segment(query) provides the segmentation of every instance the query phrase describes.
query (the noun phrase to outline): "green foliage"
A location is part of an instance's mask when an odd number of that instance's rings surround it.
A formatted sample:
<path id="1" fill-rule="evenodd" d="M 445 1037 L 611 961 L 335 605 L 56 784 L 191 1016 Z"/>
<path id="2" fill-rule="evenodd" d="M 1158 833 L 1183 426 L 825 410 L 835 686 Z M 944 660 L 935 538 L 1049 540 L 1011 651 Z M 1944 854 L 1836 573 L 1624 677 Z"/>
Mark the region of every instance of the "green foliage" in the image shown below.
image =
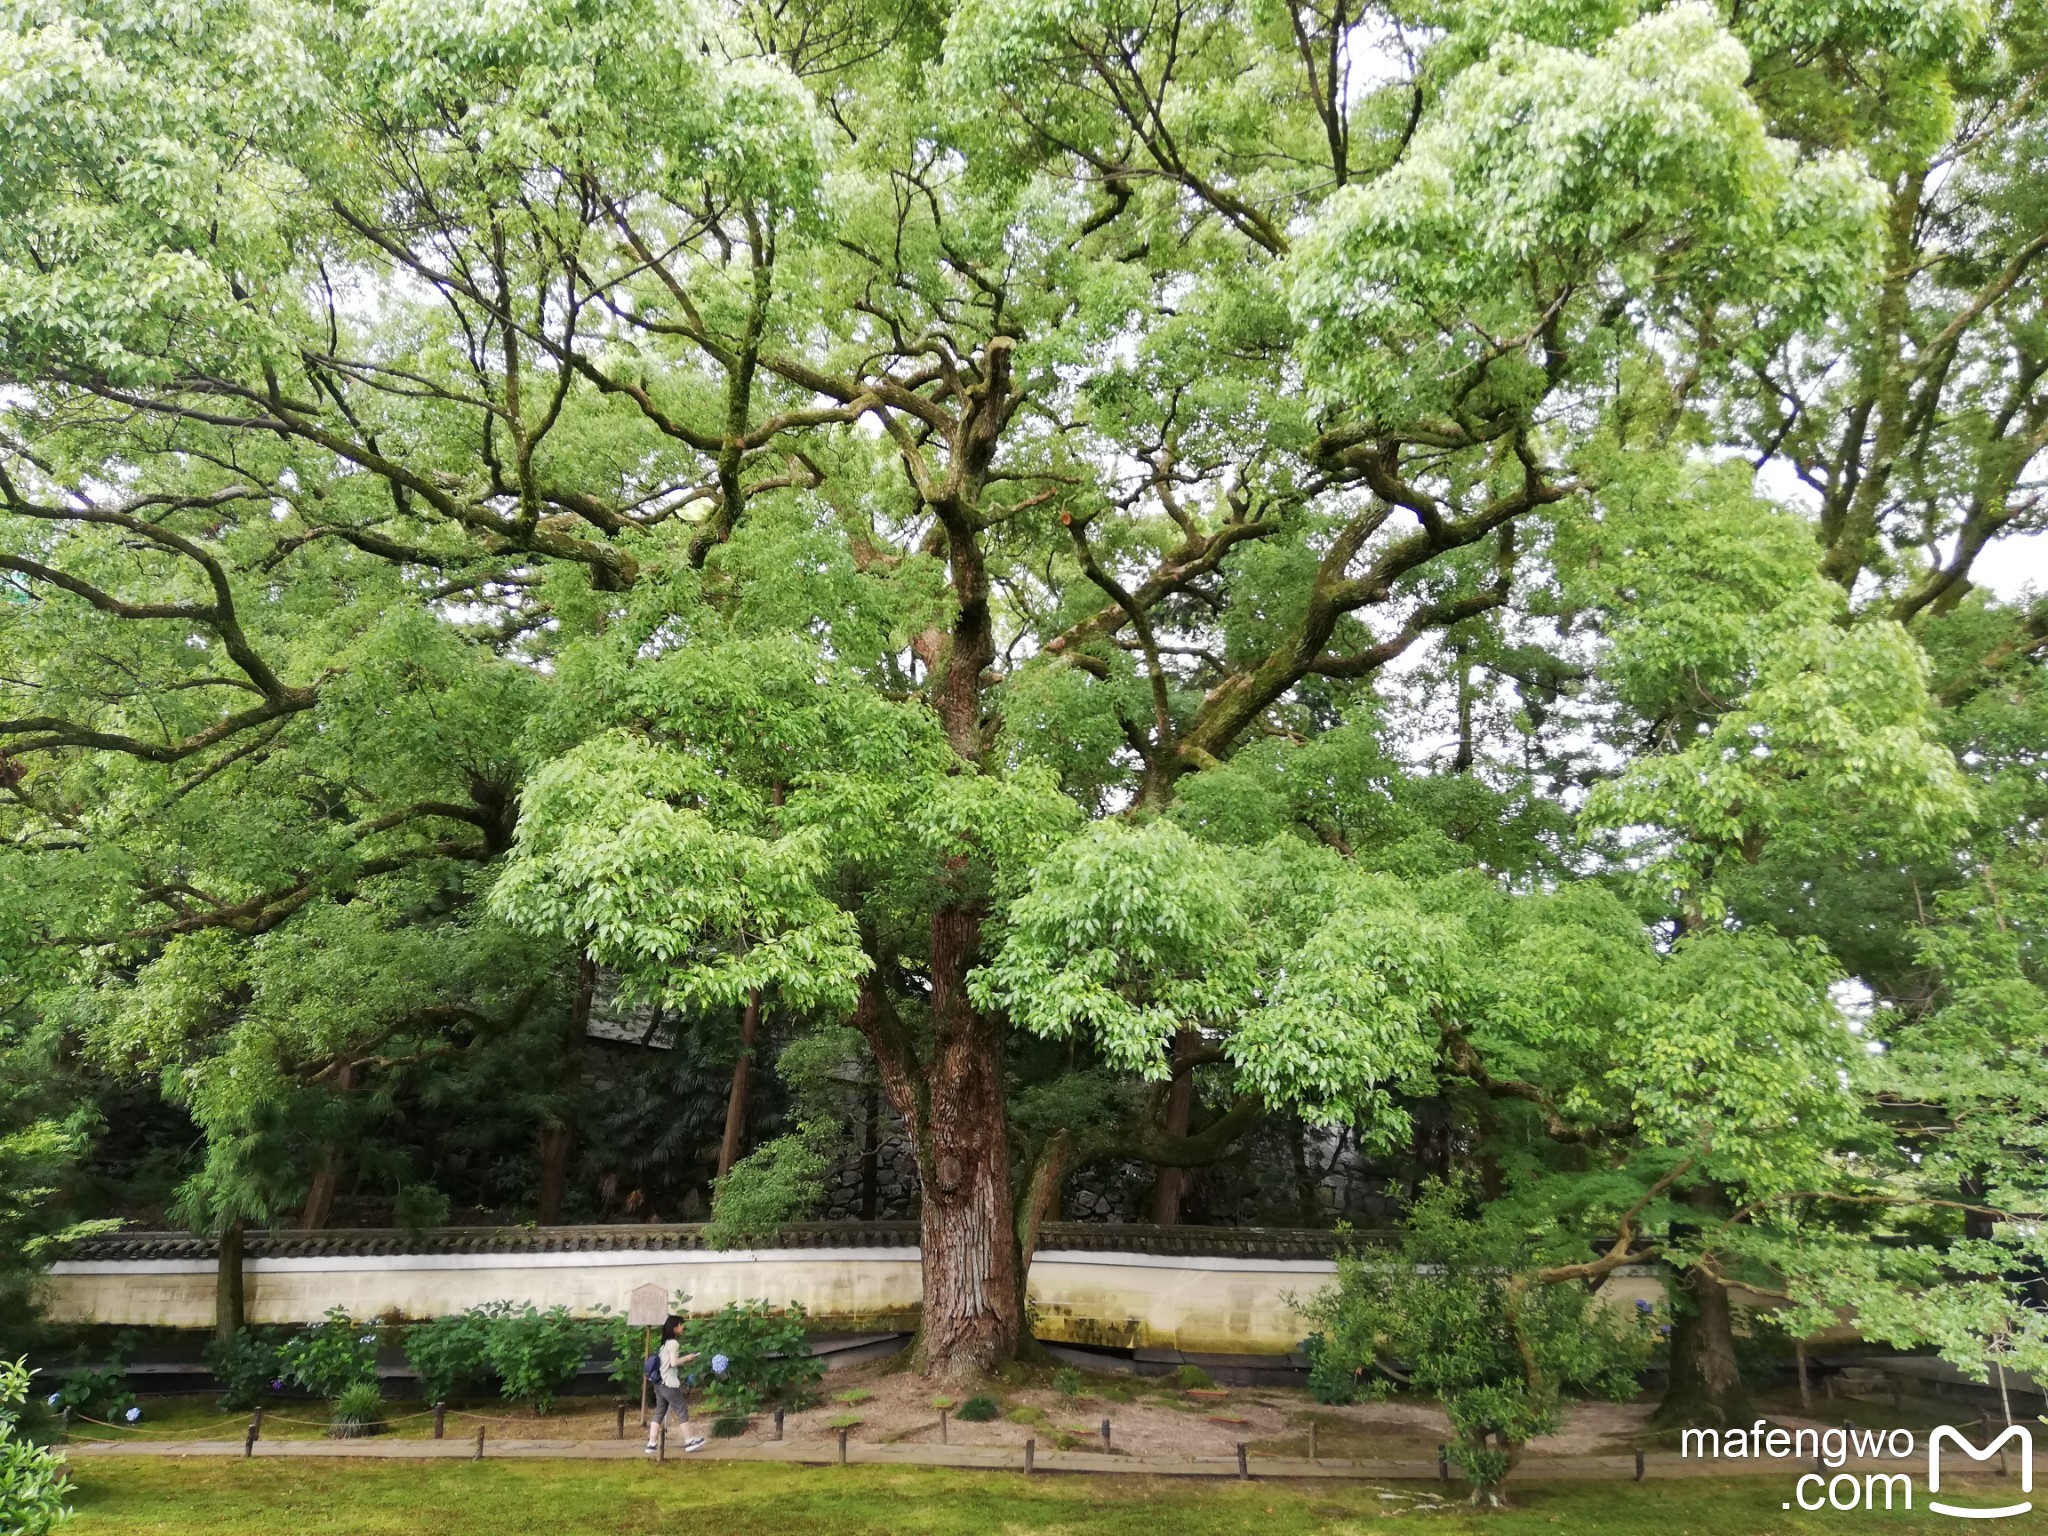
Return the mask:
<path id="1" fill-rule="evenodd" d="M 810 1351 L 805 1310 L 797 1303 L 777 1309 L 762 1299 L 727 1304 L 714 1314 L 689 1318 L 682 1335 L 683 1352 L 699 1354 L 699 1360 L 686 1369 L 686 1378 L 701 1386 L 713 1412 L 747 1414 L 773 1403 L 799 1400 L 823 1379 L 825 1363 Z M 714 1372 L 711 1361 L 721 1354 L 729 1361 L 723 1375 Z"/>
<path id="2" fill-rule="evenodd" d="M 57 1385 L 53 1407 L 63 1409 L 107 1423 L 119 1423 L 127 1411 L 137 1405 L 135 1395 L 128 1389 L 125 1365 L 118 1356 L 103 1369 L 77 1368 L 66 1372 Z"/>
<path id="3" fill-rule="evenodd" d="M 1319 1401 L 1380 1395 L 1396 1384 L 1432 1394 L 1441 1402 L 1454 1430 L 1453 1459 L 1473 1485 L 1475 1501 L 1500 1502 L 1501 1489 L 1527 1441 L 1556 1428 L 1563 1394 L 1579 1391 L 1625 1399 L 1637 1391 L 1636 1372 L 1648 1358 L 1653 1336 L 1650 1317 L 1610 1307 L 1564 1267 L 1576 1258 L 1555 1241 L 1529 1238 L 1500 1207 L 1468 1215 L 1473 1191 L 1468 1179 L 1429 1185 L 1410 1210 L 1409 1226 L 1396 1253 L 1340 1257 L 1337 1283 L 1308 1304 Z"/>
<path id="4" fill-rule="evenodd" d="M 256 1407 L 283 1372 L 280 1330 L 244 1327 L 227 1340 L 211 1339 L 202 1347 L 202 1358 L 222 1390 L 218 1406 L 231 1411 Z"/>
<path id="5" fill-rule="evenodd" d="M 23 1358 L 12 1362 L 0 1362 L 0 1528 L 16 1536 L 44 1536 L 72 1513 L 67 1502 L 72 1486 L 68 1469 L 59 1454 L 20 1438 L 21 1417 L 33 1375 Z"/>
<path id="6" fill-rule="evenodd" d="M 333 1438 L 358 1438 L 373 1434 L 382 1428 L 382 1397 L 375 1381 L 360 1381 L 346 1386 L 334 1397 L 328 1433 Z"/>
<path id="7" fill-rule="evenodd" d="M 309 1325 L 293 1333 L 279 1348 L 279 1363 L 286 1377 L 303 1389 L 321 1398 L 338 1399 L 348 1389 L 376 1383 L 377 1344 L 375 1325 L 356 1322 L 344 1307 L 329 1308 L 322 1323 Z"/>
<path id="8" fill-rule="evenodd" d="M 150 1205 L 83 1106 L 148 1084 L 168 1106 L 147 1164 L 195 1231 L 276 1220 L 336 1174 L 406 1227 L 533 1202 L 535 1128 L 599 1125 L 569 1196 L 673 1213 L 695 1194 L 729 1012 L 765 1008 L 791 1102 L 714 1194 L 713 1241 L 757 1244 L 803 1213 L 849 1141 L 844 1090 L 881 1081 L 974 1209 L 1040 1197 L 1088 1164 L 1221 1159 L 1256 1121 L 1342 1125 L 1376 1153 L 1404 1157 L 1414 1105 L 1453 1115 L 1528 1227 L 1582 1238 L 1678 1194 L 1741 1218 L 1630 1227 L 1644 1253 L 1722 1260 L 1965 1359 L 2034 1346 L 2002 1271 L 2029 1272 L 2040 1183 L 2040 611 L 1972 588 L 2032 518 L 2047 398 L 2038 15 L 1951 0 L 1425 4 L 1377 27 L 1349 12 L 1239 3 L 1162 14 L 1124 0 L 978 0 L 902 13 L 830 0 L 739 10 L 657 0 L 522 9 L 466 0 L 184 8 L 79 0 L 0 19 L 0 1331 L 27 1326 L 32 1276 L 83 1218 Z M 591 965 L 680 1035 L 672 1061 L 599 1110 L 580 1021 Z M 511 1376 L 545 1396 L 571 1327 L 529 1319 Z M 1200 1130 L 1166 1143 L 1155 1086 L 1189 1069 Z M 494 1364 L 454 1326 L 422 1346 L 444 1381 Z M 1009 1242 L 1019 1223 L 934 1222 L 935 1241 Z"/>
<path id="9" fill-rule="evenodd" d="M 574 1317 L 565 1306 L 558 1305 L 542 1310 L 529 1303 L 519 1308 L 506 1301 L 474 1309 L 468 1314 L 481 1322 L 483 1362 L 501 1383 L 504 1397 L 545 1413 L 599 1345 L 605 1331 L 603 1323 Z"/>
<path id="10" fill-rule="evenodd" d="M 1053 1377 L 1053 1389 L 1066 1397 L 1076 1397 L 1083 1394 L 1086 1384 L 1081 1372 L 1071 1367 L 1063 1367 L 1055 1370 Z"/>
<path id="11" fill-rule="evenodd" d="M 1214 1388 L 1214 1381 L 1208 1372 L 1199 1366 L 1185 1363 L 1175 1368 L 1171 1374 L 1170 1379 L 1173 1385 L 1184 1390 L 1205 1390 Z"/>
<path id="12" fill-rule="evenodd" d="M 811 1214 L 833 1159 L 827 1154 L 839 1139 L 836 1128 L 814 1120 L 793 1133 L 767 1141 L 736 1163 L 716 1187 L 711 1221 L 705 1225 L 705 1240 L 715 1249 L 771 1246 L 782 1224 Z"/>
<path id="13" fill-rule="evenodd" d="M 721 1414 L 713 1420 L 711 1426 L 711 1435 L 716 1438 L 734 1438 L 746 1433 L 751 1426 L 751 1419 L 746 1414 Z"/>
<path id="14" fill-rule="evenodd" d="M 991 1422 L 1000 1416 L 1001 1408 L 997 1398 L 984 1394 L 977 1394 L 964 1399 L 952 1416 L 964 1422 Z"/>
<path id="15" fill-rule="evenodd" d="M 474 1307 L 465 1313 L 444 1315 L 409 1327 L 405 1334 L 405 1356 L 418 1381 L 422 1398 L 430 1402 L 449 1401 L 482 1391 L 494 1379 L 490 1353 L 490 1334 L 501 1313 Z"/>

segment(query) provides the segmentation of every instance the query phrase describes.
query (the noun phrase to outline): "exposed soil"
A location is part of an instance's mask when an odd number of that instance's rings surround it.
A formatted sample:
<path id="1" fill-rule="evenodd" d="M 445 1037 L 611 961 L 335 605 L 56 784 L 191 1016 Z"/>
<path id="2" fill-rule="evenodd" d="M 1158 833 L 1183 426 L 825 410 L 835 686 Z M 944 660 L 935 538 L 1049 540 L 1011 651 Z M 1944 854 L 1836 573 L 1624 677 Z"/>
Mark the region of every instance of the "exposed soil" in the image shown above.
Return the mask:
<path id="1" fill-rule="evenodd" d="M 1192 1394 L 1157 1379 L 1107 1375 L 1086 1375 L 1082 1393 L 1069 1397 L 1042 1383 L 1035 1375 L 1029 1382 L 989 1388 L 1004 1412 L 996 1421 L 973 1423 L 949 1415 L 947 1442 L 954 1445 L 1020 1448 L 1030 1438 L 1044 1448 L 1099 1450 L 1101 1421 L 1109 1420 L 1111 1453 L 1145 1457 L 1229 1459 L 1242 1442 L 1255 1454 L 1306 1455 L 1312 1421 L 1319 1456 L 1428 1460 L 1449 1434 L 1448 1421 L 1434 1404 L 1396 1400 L 1336 1407 L 1316 1404 L 1301 1389 L 1245 1388 Z M 837 1443 L 836 1420 L 859 1418 L 848 1432 L 852 1443 L 939 1443 L 939 1400 L 956 1409 L 961 1398 L 887 1361 L 831 1373 L 818 1406 L 785 1416 L 784 1440 Z M 1531 1457 L 1616 1453 L 1629 1449 L 1651 1405 L 1568 1404 L 1563 1430 L 1528 1447 Z M 759 1443 L 773 1437 L 772 1414 L 762 1414 L 734 1444 Z"/>

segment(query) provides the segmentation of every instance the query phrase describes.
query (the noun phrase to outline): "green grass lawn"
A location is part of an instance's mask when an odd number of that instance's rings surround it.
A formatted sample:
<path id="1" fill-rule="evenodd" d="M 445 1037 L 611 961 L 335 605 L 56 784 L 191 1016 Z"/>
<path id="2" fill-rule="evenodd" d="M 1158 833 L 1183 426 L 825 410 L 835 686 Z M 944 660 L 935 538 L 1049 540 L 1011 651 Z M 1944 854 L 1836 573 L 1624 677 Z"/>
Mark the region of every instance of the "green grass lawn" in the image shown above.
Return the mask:
<path id="1" fill-rule="evenodd" d="M 1203 1481 L 984 1473 L 894 1468 L 809 1468 L 726 1464 L 450 1463 L 169 1461 L 139 1460 L 79 1466 L 74 1536 L 148 1532 L 155 1536 L 471 1536 L 572 1536 L 678 1530 L 734 1536 L 1130 1536 L 1340 1535 L 1386 1529 L 1390 1510 L 1443 1535 L 1531 1536 L 1563 1531 L 1595 1536 L 1777 1536 L 1953 1530 L 1955 1522 L 1920 1511 L 1874 1515 L 1782 1511 L 1790 1486 L 1770 1477 L 1619 1484 L 1523 1484 L 1516 1510 L 1482 1515 L 1457 1506 L 1431 1514 L 1412 1509 L 1427 1485 Z"/>

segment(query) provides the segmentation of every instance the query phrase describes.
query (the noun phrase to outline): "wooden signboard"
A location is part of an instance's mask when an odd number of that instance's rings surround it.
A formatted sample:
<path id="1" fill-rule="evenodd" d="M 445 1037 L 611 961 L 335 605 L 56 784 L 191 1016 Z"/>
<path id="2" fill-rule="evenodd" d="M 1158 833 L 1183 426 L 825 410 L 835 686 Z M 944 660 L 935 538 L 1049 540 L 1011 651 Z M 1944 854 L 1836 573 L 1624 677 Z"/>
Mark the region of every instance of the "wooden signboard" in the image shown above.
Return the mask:
<path id="1" fill-rule="evenodd" d="M 662 1285 L 650 1283 L 635 1288 L 631 1293 L 627 1311 L 627 1320 L 630 1326 L 654 1327 L 659 1325 L 669 1313 L 669 1293 Z"/>

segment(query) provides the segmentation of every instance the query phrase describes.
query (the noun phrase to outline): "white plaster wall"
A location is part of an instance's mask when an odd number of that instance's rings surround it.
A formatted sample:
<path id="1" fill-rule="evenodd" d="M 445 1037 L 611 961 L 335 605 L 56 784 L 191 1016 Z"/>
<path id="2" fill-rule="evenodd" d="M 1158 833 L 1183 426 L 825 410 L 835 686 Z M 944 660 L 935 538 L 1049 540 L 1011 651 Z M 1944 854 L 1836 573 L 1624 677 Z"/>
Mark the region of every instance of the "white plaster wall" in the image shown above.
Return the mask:
<path id="1" fill-rule="evenodd" d="M 920 1264 L 916 1248 L 899 1249 L 633 1252 L 254 1259 L 246 1267 L 249 1316 L 256 1323 L 308 1322 L 339 1305 L 358 1318 L 438 1316 L 492 1300 L 624 1313 L 632 1289 L 650 1283 L 686 1293 L 693 1311 L 712 1311 L 729 1301 L 763 1298 L 777 1305 L 800 1301 L 817 1324 L 833 1329 L 913 1327 L 919 1302 Z M 1307 1326 L 1292 1301 L 1306 1301 L 1328 1285 L 1336 1267 L 1331 1262 L 1051 1251 L 1035 1256 L 1029 1286 L 1040 1338 L 1059 1342 L 1228 1354 L 1283 1354 L 1296 1350 Z M 215 1268 L 207 1259 L 58 1262 L 45 1281 L 44 1302 L 52 1321 L 201 1328 L 212 1323 Z M 1653 1269 L 1619 1271 L 1601 1291 L 1612 1306 L 1662 1298 L 1662 1283 Z"/>

